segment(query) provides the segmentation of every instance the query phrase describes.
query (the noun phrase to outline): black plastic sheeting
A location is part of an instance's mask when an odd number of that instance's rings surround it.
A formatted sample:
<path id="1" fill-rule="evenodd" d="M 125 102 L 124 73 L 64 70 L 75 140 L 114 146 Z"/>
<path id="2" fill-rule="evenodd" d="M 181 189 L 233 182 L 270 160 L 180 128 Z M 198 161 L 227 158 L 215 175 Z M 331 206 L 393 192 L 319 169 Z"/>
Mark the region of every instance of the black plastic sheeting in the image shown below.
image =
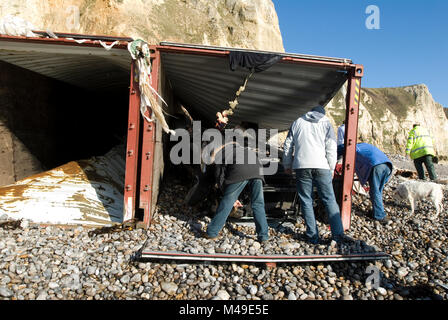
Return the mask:
<path id="1" fill-rule="evenodd" d="M 282 56 L 274 54 L 256 53 L 251 52 L 231 51 L 229 55 L 230 67 L 232 71 L 236 70 L 238 66 L 249 69 L 250 70 L 254 69 L 255 72 L 261 72 L 266 70 L 276 63 L 282 59 Z"/>

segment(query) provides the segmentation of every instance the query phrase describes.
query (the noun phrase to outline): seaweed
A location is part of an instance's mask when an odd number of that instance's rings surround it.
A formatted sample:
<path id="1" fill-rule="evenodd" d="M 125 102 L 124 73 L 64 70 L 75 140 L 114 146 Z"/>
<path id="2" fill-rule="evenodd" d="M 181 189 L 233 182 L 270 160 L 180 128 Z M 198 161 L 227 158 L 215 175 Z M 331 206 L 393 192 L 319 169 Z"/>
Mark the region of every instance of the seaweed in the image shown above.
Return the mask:
<path id="1" fill-rule="evenodd" d="M 91 237 L 103 234 L 107 234 L 116 232 L 129 231 L 130 231 L 136 228 L 137 221 L 134 219 L 124 222 L 124 223 L 111 226 L 103 227 L 98 228 L 88 232 L 88 236 Z"/>
<path id="2" fill-rule="evenodd" d="M 0 228 L 7 230 L 15 230 L 22 227 L 21 226 L 22 220 L 12 220 L 10 221 L 0 222 Z"/>

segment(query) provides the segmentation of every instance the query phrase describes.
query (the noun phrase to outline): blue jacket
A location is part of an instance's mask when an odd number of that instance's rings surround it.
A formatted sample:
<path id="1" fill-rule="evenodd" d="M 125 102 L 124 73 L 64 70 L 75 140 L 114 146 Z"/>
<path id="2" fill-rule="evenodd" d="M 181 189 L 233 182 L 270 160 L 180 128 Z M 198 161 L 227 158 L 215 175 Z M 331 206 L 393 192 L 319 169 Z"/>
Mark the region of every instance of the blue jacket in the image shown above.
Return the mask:
<path id="1" fill-rule="evenodd" d="M 391 173 L 392 175 L 393 164 L 385 154 L 380 150 L 374 146 L 370 144 L 366 143 L 358 143 L 356 146 L 356 154 L 355 171 L 362 185 L 365 185 L 368 181 L 373 167 L 377 165 L 385 163 L 388 164 L 391 169 Z M 342 154 L 344 147 L 343 145 L 338 145 L 338 155 Z"/>

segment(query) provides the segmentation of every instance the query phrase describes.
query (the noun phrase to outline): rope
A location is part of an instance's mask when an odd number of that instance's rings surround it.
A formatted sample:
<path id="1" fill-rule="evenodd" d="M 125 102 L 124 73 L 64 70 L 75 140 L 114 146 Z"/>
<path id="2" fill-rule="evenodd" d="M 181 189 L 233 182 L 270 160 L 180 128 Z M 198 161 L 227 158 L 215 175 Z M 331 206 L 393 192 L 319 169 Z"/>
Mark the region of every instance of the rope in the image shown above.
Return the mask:
<path id="1" fill-rule="evenodd" d="M 115 46 L 118 42 L 119 44 L 119 41 L 115 41 L 109 45 L 108 45 L 102 41 L 100 39 L 99 43 L 108 51 L 112 49 L 114 45 Z"/>
<path id="2" fill-rule="evenodd" d="M 235 94 L 235 99 L 231 101 L 229 101 L 229 106 L 230 108 L 223 111 L 217 113 L 217 120 L 221 127 L 222 127 L 227 124 L 228 120 L 227 117 L 233 115 L 233 114 L 239 102 L 238 100 L 242 92 L 244 92 L 246 88 L 248 82 L 254 73 L 254 69 L 252 69 L 251 73 L 247 75 L 243 84 L 238 90 Z"/>
<path id="3" fill-rule="evenodd" d="M 229 103 L 230 109 L 228 109 L 222 112 L 223 116 L 232 115 L 233 115 L 233 113 L 239 103 L 239 101 L 238 100 L 242 92 L 244 92 L 246 88 L 248 81 L 252 76 L 254 72 L 254 70 L 252 70 L 250 74 L 248 76 L 247 75 L 243 84 L 236 93 L 235 98 L 233 101 L 229 101 Z"/>

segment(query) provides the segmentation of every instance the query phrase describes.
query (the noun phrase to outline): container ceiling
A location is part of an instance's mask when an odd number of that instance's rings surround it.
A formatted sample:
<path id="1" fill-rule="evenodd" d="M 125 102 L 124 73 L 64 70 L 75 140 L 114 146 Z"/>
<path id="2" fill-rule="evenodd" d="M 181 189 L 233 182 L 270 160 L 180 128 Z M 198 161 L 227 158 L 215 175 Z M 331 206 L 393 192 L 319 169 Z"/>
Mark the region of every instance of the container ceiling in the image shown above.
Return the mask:
<path id="1" fill-rule="evenodd" d="M 324 66 L 309 65 L 280 61 L 265 71 L 253 74 L 239 99 L 239 103 L 231 119 L 231 123 L 235 124 L 241 121 L 249 121 L 258 123 L 261 128 L 275 128 L 279 130 L 287 130 L 293 121 L 317 105 L 325 105 L 331 100 L 347 79 L 347 71 Z M 162 66 L 176 94 L 187 108 L 192 109 L 213 122 L 216 118 L 216 113 L 229 108 L 228 102 L 234 100 L 236 92 L 243 83 L 249 73 L 247 69 L 239 68 L 235 71 L 231 71 L 228 55 L 223 57 L 206 55 L 171 52 L 162 52 Z"/>
<path id="2" fill-rule="evenodd" d="M 56 44 L 49 42 L 42 41 L 38 43 L 27 41 L 6 41 L 0 38 L 0 60 L 76 86 L 91 90 L 99 90 L 110 91 L 129 86 L 131 58 L 127 50 L 114 48 L 108 51 L 100 45 L 98 47 L 77 45 L 74 41 L 72 45 L 68 44 Z"/>
<path id="3" fill-rule="evenodd" d="M 287 130 L 293 121 L 317 105 L 326 105 L 338 91 L 347 79 L 347 71 L 343 68 L 338 69 L 324 65 L 294 63 L 282 60 L 265 71 L 253 74 L 239 100 L 239 104 L 230 120 L 234 124 L 244 120 L 258 123 L 260 127 Z M 26 39 L 18 40 L 0 36 L 0 60 L 82 88 L 97 90 L 111 91 L 129 86 L 131 57 L 123 44 L 106 51 L 101 45 L 81 45 L 63 38 L 59 44 L 49 39 Z M 175 52 L 162 50 L 168 46 L 174 46 L 169 43 L 161 43 L 162 68 L 171 84 L 176 95 L 186 107 L 192 109 L 213 123 L 218 112 L 229 108 L 229 102 L 234 100 L 236 92 L 249 74 L 249 70 L 240 68 L 235 71 L 230 70 L 229 55 L 216 56 L 200 54 L 193 52 Z M 351 60 L 294 54 L 276 53 L 286 57 L 350 64 Z M 241 49 L 198 46 L 190 46 L 189 48 L 204 48 L 218 51 L 229 50 L 253 52 L 262 52 Z"/>

